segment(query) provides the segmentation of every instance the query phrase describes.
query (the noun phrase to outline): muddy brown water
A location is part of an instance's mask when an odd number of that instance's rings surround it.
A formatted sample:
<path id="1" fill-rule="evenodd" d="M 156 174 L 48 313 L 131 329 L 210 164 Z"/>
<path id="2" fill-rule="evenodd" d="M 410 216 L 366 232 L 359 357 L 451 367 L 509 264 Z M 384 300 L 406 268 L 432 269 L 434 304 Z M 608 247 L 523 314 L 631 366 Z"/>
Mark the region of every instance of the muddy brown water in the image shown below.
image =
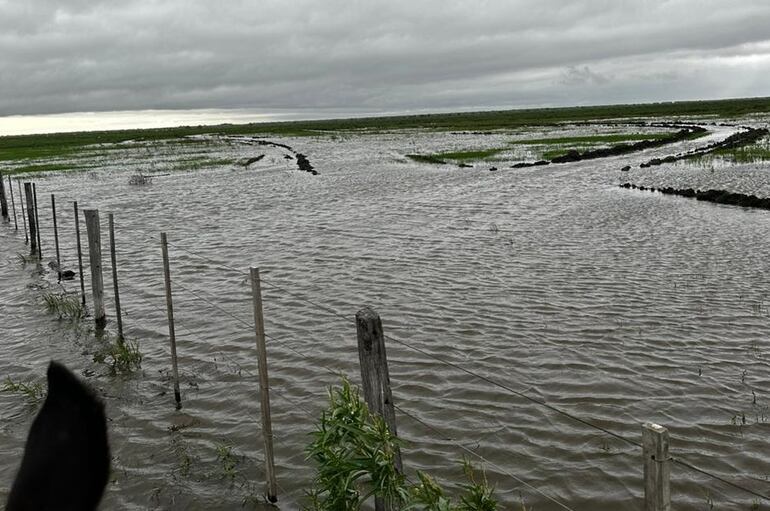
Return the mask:
<path id="1" fill-rule="evenodd" d="M 103 509 L 231 509 L 255 506 L 264 484 L 248 267 L 259 266 L 262 271 L 280 509 L 300 508 L 313 473 L 303 452 L 338 370 L 359 381 L 353 314 L 365 304 L 381 312 L 386 333 L 426 353 L 390 341 L 387 348 L 407 471 L 426 470 L 453 492 L 462 481 L 461 457 L 476 453 L 504 509 L 560 510 L 550 497 L 576 510 L 642 509 L 642 462 L 640 449 L 442 363 L 439 358 L 510 387 L 639 443 L 643 421 L 660 423 L 670 428 L 672 454 L 719 476 L 764 494 L 770 493 L 768 297 L 770 213 L 616 188 L 620 181 L 659 186 L 712 187 L 770 196 L 767 165 L 678 164 L 638 170 L 641 162 L 706 142 L 701 140 L 622 157 L 516 170 L 423 165 L 405 160 L 403 154 L 497 144 L 511 137 L 404 132 L 327 138 L 275 139 L 307 155 L 321 176 L 301 172 L 279 151 L 216 138 L 200 145 L 138 144 L 93 156 L 93 171 L 37 177 L 45 264 L 53 254 L 49 193 L 56 193 L 64 267 L 76 267 L 71 201 L 106 212 L 115 212 L 122 300 L 127 337 L 139 340 L 144 357 L 141 373 L 117 377 L 90 359 L 99 342 L 88 329 L 46 315 L 39 302 L 42 292 L 58 289 L 53 273 L 19 261 L 25 239 L 6 224 L 0 228 L 1 377 L 42 381 L 48 359 L 60 359 L 86 378 L 106 399 L 114 461 Z M 753 496 L 676 465 L 672 469 L 672 493 L 676 509 L 752 509 Z M 8 492 L 36 406 L 17 393 L 1 392 L 0 499 Z M 169 235 L 183 400 L 181 412 L 173 407 L 158 232 Z M 268 156 L 247 168 L 221 163 L 159 177 L 146 187 L 127 184 L 135 171 L 165 173 L 180 161 L 198 156 L 236 159 L 254 157 L 258 151 Z M 710 138 L 726 138 L 734 129 L 722 126 Z"/>

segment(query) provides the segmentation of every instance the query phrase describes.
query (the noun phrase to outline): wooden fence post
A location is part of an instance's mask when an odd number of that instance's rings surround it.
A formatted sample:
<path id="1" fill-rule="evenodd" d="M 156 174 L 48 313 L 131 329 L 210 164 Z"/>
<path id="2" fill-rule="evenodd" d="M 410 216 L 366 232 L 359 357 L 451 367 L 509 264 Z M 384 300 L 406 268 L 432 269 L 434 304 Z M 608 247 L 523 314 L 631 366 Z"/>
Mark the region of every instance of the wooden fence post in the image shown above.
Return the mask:
<path id="1" fill-rule="evenodd" d="M 73 201 L 74 211 L 75 228 L 77 241 L 77 251 L 81 292 L 81 302 L 83 307 L 85 307 L 86 303 L 83 268 L 81 238 L 80 234 L 78 206 L 77 201 Z"/>
<path id="2" fill-rule="evenodd" d="M 9 220 L 7 201 L 4 182 L 2 178 L 2 173 L 0 173 L 0 213 L 4 219 Z"/>
<path id="3" fill-rule="evenodd" d="M 277 502 L 277 484 L 275 475 L 273 441 L 270 407 L 267 359 L 261 291 L 261 284 L 258 268 L 251 267 L 250 272 L 252 286 L 256 341 L 258 361 L 262 427 L 265 450 L 265 458 L 267 485 L 267 499 L 273 503 Z"/>
<path id="4" fill-rule="evenodd" d="M 174 393 L 177 409 L 181 409 L 181 397 L 179 384 L 176 343 L 171 287 L 170 268 L 169 263 L 166 232 L 161 232 L 161 243 L 163 262 L 168 321 L 169 325 L 169 332 L 172 362 L 172 366 Z"/>
<path id="5" fill-rule="evenodd" d="M 122 343 L 124 339 L 123 329 L 122 314 L 120 300 L 118 281 L 115 243 L 114 224 L 114 220 L 113 213 L 109 213 L 108 216 L 109 227 L 110 245 L 111 261 L 113 282 L 114 296 L 118 330 L 118 340 Z"/>
<path id="6" fill-rule="evenodd" d="M 24 188 L 27 205 L 27 213 L 29 228 L 30 255 L 36 255 L 38 251 L 37 247 L 36 226 L 35 216 L 34 199 L 32 187 L 32 183 L 24 183 Z"/>
<path id="7" fill-rule="evenodd" d="M 670 482 L 669 434 L 667 429 L 656 424 L 646 423 L 642 427 L 643 453 L 644 463 L 645 511 L 671 511 Z"/>
<path id="8" fill-rule="evenodd" d="M 61 282 L 62 274 L 59 241 L 57 221 L 56 213 L 55 196 L 54 194 L 51 194 L 51 202 L 53 223 L 55 244 L 57 267 L 58 282 Z"/>
<path id="9" fill-rule="evenodd" d="M 34 203 L 34 207 L 35 215 L 34 213 L 37 242 L 37 251 L 38 259 L 42 259 L 42 250 L 39 220 L 39 214 L 37 197 L 36 192 L 36 185 L 33 181 L 32 186 Z"/>
<path id="10" fill-rule="evenodd" d="M 15 205 L 14 193 L 11 178 L 9 174 L 8 179 L 8 186 L 10 193 L 14 219 L 14 226 L 16 231 L 18 231 L 17 216 Z"/>
<path id="11" fill-rule="evenodd" d="M 24 195 L 22 192 L 22 188 L 21 181 L 17 180 L 17 183 L 19 191 L 20 198 L 21 212 L 23 223 L 25 235 L 25 244 L 29 243 L 29 238 L 28 236 L 26 222 L 24 206 Z"/>
<path id="12" fill-rule="evenodd" d="M 87 234 L 89 246 L 89 255 L 91 274 L 93 301 L 93 311 L 96 327 L 102 330 L 106 325 L 106 316 L 103 298 L 104 291 L 103 284 L 101 243 L 99 213 L 98 210 L 83 210 L 86 222 Z"/>
<path id="13" fill-rule="evenodd" d="M 395 437 L 397 433 L 394 404 L 391 390 L 383 330 L 379 314 L 368 306 L 356 312 L 357 339 L 362 381 L 362 388 L 365 400 L 371 412 L 383 418 L 391 433 Z M 375 511 L 384 511 L 390 508 L 381 498 L 375 498 Z M 403 472 L 400 450 L 396 449 L 394 460 L 394 465 L 399 472 Z"/>

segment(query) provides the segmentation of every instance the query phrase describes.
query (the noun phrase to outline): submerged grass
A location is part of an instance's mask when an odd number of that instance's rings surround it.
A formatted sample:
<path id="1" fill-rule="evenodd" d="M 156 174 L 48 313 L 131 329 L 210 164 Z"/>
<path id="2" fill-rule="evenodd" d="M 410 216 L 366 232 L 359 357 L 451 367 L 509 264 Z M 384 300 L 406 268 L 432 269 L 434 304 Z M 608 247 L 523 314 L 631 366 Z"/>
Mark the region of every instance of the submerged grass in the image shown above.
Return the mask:
<path id="1" fill-rule="evenodd" d="M 753 144 L 736 148 L 728 149 L 719 149 L 704 157 L 708 158 L 715 156 L 731 160 L 738 163 L 750 163 L 761 162 L 770 160 L 770 137 L 766 137 Z"/>
<path id="2" fill-rule="evenodd" d="M 80 319 L 84 316 L 85 312 L 79 296 L 74 294 L 46 292 L 42 296 L 44 306 L 49 313 L 56 315 L 61 319 L 65 319 L 76 320 Z"/>
<path id="3" fill-rule="evenodd" d="M 25 397 L 30 403 L 35 404 L 42 400 L 45 396 L 45 391 L 43 385 L 39 382 L 35 382 L 31 381 L 27 382 L 19 381 L 13 381 L 10 376 L 6 378 L 0 391 L 17 393 L 25 396 Z"/>
<path id="4" fill-rule="evenodd" d="M 10 136 L 0 137 L 0 161 L 13 161 L 68 156 L 94 144 L 111 144 L 129 141 L 140 142 L 175 139 L 198 134 L 244 135 L 263 134 L 287 136 L 305 136 L 336 135 L 339 131 L 354 130 L 363 133 L 400 129 L 423 129 L 449 131 L 464 130 L 471 131 L 509 129 L 525 126 L 540 126 L 558 123 L 645 117 L 680 116 L 705 116 L 735 117 L 755 113 L 770 113 L 770 98 L 745 98 L 740 99 L 709 101 L 693 101 L 662 103 L 536 109 L 400 116 L 243 124 L 239 125 L 227 124 L 215 126 L 188 126 L 139 130 L 126 130 Z M 193 143 L 199 140 L 182 139 Z"/>
<path id="5" fill-rule="evenodd" d="M 113 374 L 127 374 L 141 369 L 141 364 L 143 357 L 137 340 L 125 340 L 117 339 L 116 342 L 108 342 L 105 347 L 93 355 L 94 362 L 107 364 Z"/>

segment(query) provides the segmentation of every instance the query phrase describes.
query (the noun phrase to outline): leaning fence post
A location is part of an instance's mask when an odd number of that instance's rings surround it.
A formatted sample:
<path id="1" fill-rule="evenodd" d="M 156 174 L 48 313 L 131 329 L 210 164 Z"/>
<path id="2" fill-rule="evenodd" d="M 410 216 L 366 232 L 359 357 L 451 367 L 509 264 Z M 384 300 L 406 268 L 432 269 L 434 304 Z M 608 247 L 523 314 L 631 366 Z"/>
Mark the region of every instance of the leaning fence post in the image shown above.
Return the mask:
<path id="1" fill-rule="evenodd" d="M 73 201 L 74 211 L 75 228 L 77 241 L 77 249 L 79 272 L 81 291 L 81 302 L 83 307 L 85 307 L 86 303 L 83 268 L 81 238 L 80 234 L 78 206 L 77 201 Z"/>
<path id="2" fill-rule="evenodd" d="M 397 432 L 394 405 L 390 383 L 383 328 L 379 314 L 369 307 L 365 307 L 356 313 L 357 338 L 364 397 L 371 411 L 383 418 L 391 433 L 396 438 Z M 395 468 L 400 472 L 404 471 L 400 452 L 397 448 L 394 459 Z M 376 502 L 376 507 L 384 510 L 383 504 Z"/>
<path id="3" fill-rule="evenodd" d="M 274 504 L 277 500 L 277 484 L 275 475 L 273 441 L 270 407 L 267 360 L 266 346 L 261 291 L 261 283 L 258 268 L 251 267 L 250 272 L 252 286 L 256 342 L 258 360 L 262 426 L 265 449 L 265 459 L 267 483 L 267 499 Z"/>
<path id="4" fill-rule="evenodd" d="M 5 189 L 4 182 L 2 178 L 2 173 L 0 173 L 0 212 L 5 220 L 9 220 L 7 201 Z"/>
<path id="5" fill-rule="evenodd" d="M 19 191 L 20 198 L 21 212 L 23 223 L 25 235 L 25 244 L 29 243 L 29 238 L 28 238 L 26 222 L 24 206 L 24 195 L 22 192 L 22 188 L 21 181 L 17 179 L 17 183 Z"/>
<path id="6" fill-rule="evenodd" d="M 37 251 L 38 259 L 42 259 L 42 250 L 40 234 L 39 213 L 38 208 L 38 204 L 36 192 L 36 185 L 33 181 L 32 185 L 32 189 L 34 202 L 34 207 L 35 215 L 34 213 L 35 222 L 35 226 L 37 238 Z"/>
<path id="7" fill-rule="evenodd" d="M 171 283 L 166 232 L 161 232 L 161 243 L 163 262 L 168 321 L 169 325 L 169 332 L 172 362 L 172 366 L 174 393 L 177 409 L 181 408 L 181 396 L 179 386 L 178 368 L 177 359 L 176 342 L 173 311 L 173 305 L 171 289 Z"/>
<path id="8" fill-rule="evenodd" d="M 36 227 L 34 201 L 32 186 L 32 183 L 28 183 L 24 183 L 24 188 L 27 205 L 27 213 L 29 228 L 30 255 L 36 255 L 38 250 L 37 246 Z"/>
<path id="9" fill-rule="evenodd" d="M 645 511 L 671 511 L 670 486 L 669 434 L 667 428 L 651 423 L 644 423 L 642 430 L 642 439 L 644 463 Z"/>
<path id="10" fill-rule="evenodd" d="M 106 316 L 103 298 L 104 291 L 103 286 L 102 261 L 100 227 L 99 215 L 98 210 L 83 210 L 86 222 L 87 234 L 89 246 L 89 254 L 91 274 L 93 298 L 93 311 L 96 327 L 102 330 L 106 325 Z"/>
<path id="11" fill-rule="evenodd" d="M 115 244 L 114 223 L 113 213 L 108 214 L 111 260 L 114 296 L 116 312 L 119 342 L 123 342 L 124 337 L 123 332 L 122 312 L 121 309 L 119 292 L 117 268 Z"/>
<path id="12" fill-rule="evenodd" d="M 10 193 L 14 219 L 14 226 L 16 231 L 18 231 L 17 216 L 15 205 L 14 193 L 11 178 L 9 174 L 8 179 L 8 186 Z"/>
<path id="13" fill-rule="evenodd" d="M 55 195 L 51 193 L 51 202 L 53 223 L 55 244 L 57 267 L 58 282 L 61 282 L 62 274 L 59 241 L 57 221 L 55 199 Z"/>

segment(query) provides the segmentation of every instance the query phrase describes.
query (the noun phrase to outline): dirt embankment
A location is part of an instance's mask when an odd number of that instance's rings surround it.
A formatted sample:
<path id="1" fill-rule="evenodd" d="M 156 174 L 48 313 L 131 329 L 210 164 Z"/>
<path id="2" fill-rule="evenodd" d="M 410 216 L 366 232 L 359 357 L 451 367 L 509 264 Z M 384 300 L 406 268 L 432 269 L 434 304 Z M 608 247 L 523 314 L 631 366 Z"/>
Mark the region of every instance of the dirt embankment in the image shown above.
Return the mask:
<path id="1" fill-rule="evenodd" d="M 683 154 L 669 156 L 662 158 L 655 158 L 640 165 L 641 168 L 660 165 L 664 163 L 670 163 L 682 160 L 699 157 L 720 150 L 726 150 L 738 148 L 747 145 L 752 144 L 768 134 L 768 130 L 764 128 L 755 128 L 747 127 L 745 131 L 739 132 L 732 135 L 721 141 L 712 143 Z"/>
<path id="2" fill-rule="evenodd" d="M 695 137 L 706 132 L 706 128 L 699 126 L 668 123 L 659 123 L 644 126 L 652 127 L 679 128 L 677 132 L 663 138 L 639 141 L 634 143 L 622 143 L 608 147 L 581 152 L 577 150 L 570 150 L 565 154 L 549 160 L 541 160 L 534 162 L 522 162 L 514 164 L 511 168 L 519 168 L 571 162 L 622 155 L 662 146 Z"/>
<path id="3" fill-rule="evenodd" d="M 721 190 L 710 189 L 708 190 L 695 190 L 691 188 L 683 189 L 677 189 L 669 187 L 660 188 L 640 186 L 630 183 L 625 183 L 618 186 L 627 189 L 633 189 L 643 191 L 658 192 L 667 195 L 673 195 L 696 199 L 697 200 L 715 203 L 770 210 L 770 198 L 761 198 L 754 195 L 749 195 Z"/>
<path id="4" fill-rule="evenodd" d="M 313 175 L 318 175 L 318 173 L 305 155 L 295 150 L 289 145 L 256 138 L 237 139 L 239 140 L 251 144 L 281 148 L 286 150 L 292 155 L 286 155 L 286 159 L 294 159 L 299 170 L 307 172 Z M 247 165 L 256 161 L 261 160 L 264 155 L 260 155 L 249 159 Z"/>
<path id="5" fill-rule="evenodd" d="M 669 136 L 660 139 L 644 140 L 629 144 L 618 144 L 610 147 L 586 151 L 581 153 L 576 150 L 571 150 L 567 154 L 552 159 L 550 163 L 562 163 L 622 155 L 647 149 L 658 147 L 677 142 L 689 139 L 706 132 L 707 130 L 700 126 L 682 126 L 680 130 Z"/>

